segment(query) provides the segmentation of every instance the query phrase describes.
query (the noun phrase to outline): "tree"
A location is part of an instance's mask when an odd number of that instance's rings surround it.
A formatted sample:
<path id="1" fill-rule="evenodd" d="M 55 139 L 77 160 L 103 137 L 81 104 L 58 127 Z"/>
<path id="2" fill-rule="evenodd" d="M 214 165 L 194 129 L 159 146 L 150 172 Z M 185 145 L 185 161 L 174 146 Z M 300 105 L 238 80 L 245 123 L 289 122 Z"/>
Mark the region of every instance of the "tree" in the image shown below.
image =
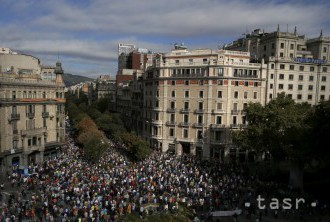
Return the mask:
<path id="1" fill-rule="evenodd" d="M 302 187 L 302 172 L 306 158 L 306 154 L 309 148 L 306 145 L 305 141 L 307 133 L 310 127 L 307 122 L 307 119 L 311 111 L 311 107 L 306 103 L 300 104 L 296 104 L 291 98 L 287 97 L 283 94 L 279 94 L 277 98 L 268 103 L 264 107 L 259 104 L 248 104 L 246 111 L 246 118 L 249 124 L 245 130 L 238 131 L 233 133 L 233 141 L 241 147 L 253 150 L 260 154 L 270 153 L 273 159 L 277 162 L 283 160 L 290 161 L 291 165 L 290 172 L 290 184 L 297 187 Z"/>
<path id="2" fill-rule="evenodd" d="M 85 156 L 89 159 L 95 162 L 99 160 L 102 156 L 105 151 L 106 151 L 107 147 L 106 143 L 102 139 L 95 137 L 89 137 L 89 138 L 84 144 L 84 148 Z"/>
<path id="3" fill-rule="evenodd" d="M 148 142 L 144 140 L 140 137 L 135 134 L 136 133 L 124 132 L 126 133 L 122 133 L 120 137 L 121 140 L 125 145 L 132 156 L 134 158 L 138 160 L 140 160 L 148 156 L 152 151 Z"/>

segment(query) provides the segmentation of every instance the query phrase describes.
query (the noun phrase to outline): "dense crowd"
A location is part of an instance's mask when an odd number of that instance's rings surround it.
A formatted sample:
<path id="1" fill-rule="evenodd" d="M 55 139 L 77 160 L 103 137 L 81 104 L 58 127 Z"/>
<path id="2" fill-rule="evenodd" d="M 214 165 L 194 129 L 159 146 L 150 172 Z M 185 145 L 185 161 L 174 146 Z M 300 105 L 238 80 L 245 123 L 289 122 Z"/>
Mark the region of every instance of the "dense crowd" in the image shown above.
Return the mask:
<path id="1" fill-rule="evenodd" d="M 255 177 L 250 175 L 242 168 L 232 165 L 224 165 L 203 161 L 191 156 L 176 156 L 156 152 L 142 162 L 131 162 L 119 151 L 126 148 L 121 144 L 109 141 L 109 149 L 99 162 L 93 163 L 84 160 L 82 150 L 74 144 L 70 137 L 67 145 L 62 148 L 62 153 L 55 159 L 46 161 L 42 164 L 29 166 L 31 175 L 26 177 L 14 172 L 8 173 L 8 181 L 21 191 L 9 196 L 8 202 L 3 204 L 0 221 L 20 220 L 41 221 L 120 221 L 129 214 L 136 213 L 141 218 L 156 212 L 175 212 L 181 207 L 191 208 L 198 215 L 206 215 L 209 211 L 232 210 L 239 208 L 243 208 L 246 201 L 252 202 L 258 181 Z M 31 193 L 31 198 L 25 202 L 27 193 Z"/>

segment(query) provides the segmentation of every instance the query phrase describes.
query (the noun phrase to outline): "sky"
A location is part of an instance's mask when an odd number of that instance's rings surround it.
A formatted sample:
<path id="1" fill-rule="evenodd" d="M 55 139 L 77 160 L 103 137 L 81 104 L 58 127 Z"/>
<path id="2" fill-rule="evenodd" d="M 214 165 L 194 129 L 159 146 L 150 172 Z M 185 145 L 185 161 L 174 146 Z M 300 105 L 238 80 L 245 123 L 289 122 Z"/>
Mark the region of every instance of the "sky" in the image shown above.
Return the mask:
<path id="1" fill-rule="evenodd" d="M 140 48 L 146 48 L 154 52 L 169 52 L 173 47 L 174 43 L 183 43 L 190 49 L 205 48 L 216 49 L 221 45 L 228 43 L 258 28 L 267 32 L 276 31 L 278 23 L 282 31 L 293 31 L 295 26 L 299 35 L 304 35 L 308 38 L 318 37 L 322 28 L 324 36 L 330 36 L 330 0 L 316 0 L 312 1 L 300 0 L 162 0 L 6 0 L 0 0 L 0 47 L 8 47 L 15 51 L 36 56 L 46 65 L 53 65 L 59 59 L 65 72 L 94 78 L 105 74 L 114 76 L 117 72 L 118 44 L 123 43 L 134 44 Z"/>

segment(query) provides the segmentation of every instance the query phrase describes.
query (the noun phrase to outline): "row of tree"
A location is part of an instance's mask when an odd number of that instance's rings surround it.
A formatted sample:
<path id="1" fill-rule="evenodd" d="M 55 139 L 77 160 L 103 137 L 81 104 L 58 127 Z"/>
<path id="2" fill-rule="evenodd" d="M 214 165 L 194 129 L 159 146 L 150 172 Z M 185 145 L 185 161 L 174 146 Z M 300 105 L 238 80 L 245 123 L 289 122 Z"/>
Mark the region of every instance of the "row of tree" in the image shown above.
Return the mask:
<path id="1" fill-rule="evenodd" d="M 325 168 L 329 168 L 330 148 L 330 143 L 327 137 L 330 136 L 330 102 L 326 101 L 322 102 L 318 105 L 312 106 L 306 103 L 298 103 L 281 93 L 277 98 L 271 101 L 264 106 L 258 103 L 249 103 L 246 109 L 246 117 L 248 124 L 246 129 L 232 132 L 234 142 L 242 148 L 255 151 L 259 156 L 269 154 L 274 163 L 278 163 L 283 160 L 291 162 L 290 183 L 295 186 L 302 186 L 302 172 L 308 167 L 316 170 L 321 170 Z"/>
<path id="2" fill-rule="evenodd" d="M 86 156 L 87 156 L 94 161 L 100 158 L 105 150 L 106 144 L 106 138 L 110 138 L 115 141 L 122 143 L 127 147 L 126 151 L 133 159 L 138 160 L 145 158 L 152 152 L 149 143 L 135 133 L 130 131 L 125 128 L 120 114 L 116 113 L 109 113 L 107 110 L 107 99 L 102 99 L 91 105 L 87 105 L 87 100 L 84 96 L 79 98 L 72 96 L 68 96 L 67 108 L 70 119 L 73 125 L 72 126 L 76 142 L 83 146 Z"/>

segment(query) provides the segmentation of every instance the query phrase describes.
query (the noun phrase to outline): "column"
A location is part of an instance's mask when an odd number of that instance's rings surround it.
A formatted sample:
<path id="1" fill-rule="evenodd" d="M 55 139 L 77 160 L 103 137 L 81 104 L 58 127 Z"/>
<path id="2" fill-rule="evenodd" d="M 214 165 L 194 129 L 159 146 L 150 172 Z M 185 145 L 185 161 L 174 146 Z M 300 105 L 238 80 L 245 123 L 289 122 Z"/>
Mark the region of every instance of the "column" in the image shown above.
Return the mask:
<path id="1" fill-rule="evenodd" d="M 176 148 L 175 146 L 176 150 L 176 155 L 181 156 L 182 154 L 182 147 L 181 143 L 177 143 L 175 144 Z"/>

